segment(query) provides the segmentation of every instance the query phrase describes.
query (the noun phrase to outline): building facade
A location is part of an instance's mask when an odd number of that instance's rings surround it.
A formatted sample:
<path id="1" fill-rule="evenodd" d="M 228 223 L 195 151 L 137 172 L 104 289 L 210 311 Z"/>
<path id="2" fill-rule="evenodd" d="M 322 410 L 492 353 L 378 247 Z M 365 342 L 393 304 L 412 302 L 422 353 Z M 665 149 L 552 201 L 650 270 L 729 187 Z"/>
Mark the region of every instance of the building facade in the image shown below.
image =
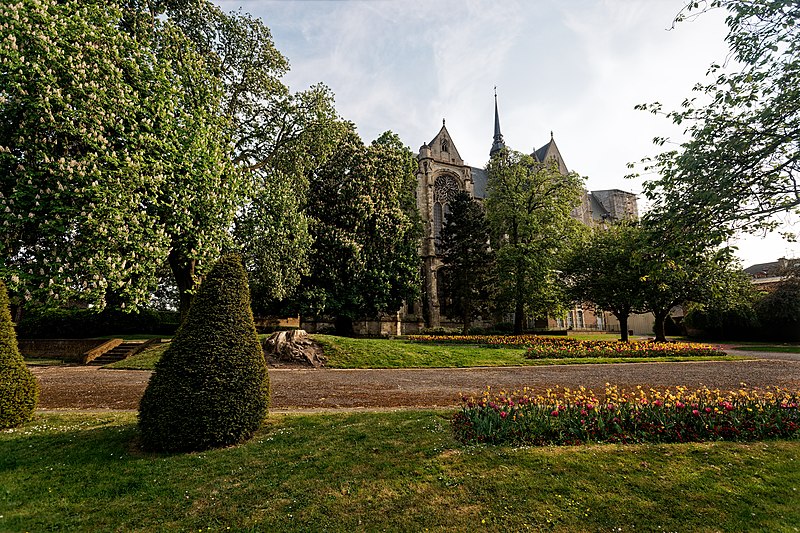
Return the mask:
<path id="1" fill-rule="evenodd" d="M 488 174 L 485 169 L 469 165 L 462 159 L 443 119 L 442 127 L 430 142 L 422 145 L 417 156 L 418 161 L 416 198 L 418 207 L 424 226 L 424 233 L 420 248 L 423 287 L 421 301 L 406 305 L 401 312 L 402 332 L 409 333 L 424 327 L 455 327 L 459 325 L 446 316 L 439 271 L 442 264 L 436 245 L 449 209 L 449 203 L 460 190 L 481 201 L 487 197 Z M 572 215 L 588 227 L 608 221 L 639 218 L 635 194 L 619 190 L 584 191 L 579 206 L 574 209 Z M 590 307 L 578 306 L 564 317 L 551 319 L 548 324 L 541 323 L 537 326 L 583 329 L 606 329 L 610 320 L 603 315 L 596 315 Z M 551 132 L 551 140 L 530 155 L 538 162 L 555 162 L 563 175 L 569 172 Z M 504 148 L 505 144 L 501 131 L 496 96 L 495 98 L 494 134 L 489 156 Z"/>

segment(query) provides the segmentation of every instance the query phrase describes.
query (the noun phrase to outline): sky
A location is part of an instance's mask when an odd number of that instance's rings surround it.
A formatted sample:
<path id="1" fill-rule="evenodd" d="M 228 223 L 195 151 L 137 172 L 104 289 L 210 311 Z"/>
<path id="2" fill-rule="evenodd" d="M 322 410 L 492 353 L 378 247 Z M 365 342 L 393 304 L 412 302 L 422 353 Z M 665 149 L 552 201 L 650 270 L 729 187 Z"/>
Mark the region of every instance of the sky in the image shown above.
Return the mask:
<path id="1" fill-rule="evenodd" d="M 496 87 L 501 127 L 507 147 L 530 153 L 548 142 L 551 132 L 569 169 L 585 176 L 588 190 L 619 189 L 641 194 L 643 178 L 626 180 L 627 164 L 658 153 L 651 139 L 663 135 L 678 143 L 683 132 L 666 118 L 633 109 L 636 104 L 659 102 L 667 109 L 677 109 L 696 83 L 704 81 L 709 65 L 726 61 L 724 13 L 712 12 L 672 28 L 672 21 L 685 2 L 678 0 L 216 0 L 225 11 L 242 10 L 262 19 L 272 32 L 276 47 L 289 59 L 291 69 L 283 81 L 295 92 L 321 82 L 333 90 L 339 115 L 353 122 L 366 143 L 388 130 L 394 131 L 414 152 L 437 135 L 443 119 L 459 153 L 468 165 L 484 167 L 492 142 L 494 119 L 494 91 Z M 786 242 L 776 234 L 738 239 L 735 243 L 744 266 L 800 255 L 800 245 Z M 639 197 L 640 212 L 647 208 L 646 199 Z"/>

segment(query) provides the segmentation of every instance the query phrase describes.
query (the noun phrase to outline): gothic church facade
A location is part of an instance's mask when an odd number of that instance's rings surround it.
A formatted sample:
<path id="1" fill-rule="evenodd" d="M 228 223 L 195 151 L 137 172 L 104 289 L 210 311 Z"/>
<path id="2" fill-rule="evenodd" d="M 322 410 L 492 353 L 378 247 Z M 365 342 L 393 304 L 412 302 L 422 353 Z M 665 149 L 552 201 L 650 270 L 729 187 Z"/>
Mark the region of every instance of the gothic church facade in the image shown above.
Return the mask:
<path id="1" fill-rule="evenodd" d="M 421 146 L 418 153 L 417 188 L 416 195 L 418 208 L 424 224 L 424 235 L 420 247 L 423 285 L 421 301 L 407 305 L 401 312 L 397 329 L 404 333 L 412 333 L 424 327 L 458 327 L 445 313 L 444 298 L 440 286 L 439 270 L 442 265 L 441 257 L 437 254 L 436 243 L 449 210 L 448 205 L 458 191 L 465 191 L 480 201 L 486 198 L 488 176 L 485 169 L 471 166 L 463 160 L 443 120 L 442 128 L 430 142 Z M 588 227 L 605 221 L 638 218 L 636 195 L 618 190 L 584 191 L 580 205 L 571 214 Z M 606 316 L 577 305 L 565 317 L 549 319 L 548 327 L 584 329 L 605 329 L 608 324 Z M 566 175 L 568 169 L 551 133 L 550 141 L 530 155 L 538 162 L 556 162 L 560 171 Z M 494 135 L 489 156 L 506 147 L 501 133 L 497 103 L 495 95 Z"/>

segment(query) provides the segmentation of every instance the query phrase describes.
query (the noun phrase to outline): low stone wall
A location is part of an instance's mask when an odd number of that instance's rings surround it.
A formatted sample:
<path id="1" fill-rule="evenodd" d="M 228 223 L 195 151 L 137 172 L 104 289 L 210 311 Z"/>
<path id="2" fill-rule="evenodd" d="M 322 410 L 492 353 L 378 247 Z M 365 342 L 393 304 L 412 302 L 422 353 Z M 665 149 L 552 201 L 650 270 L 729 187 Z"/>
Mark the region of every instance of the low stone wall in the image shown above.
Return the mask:
<path id="1" fill-rule="evenodd" d="M 18 342 L 19 349 L 23 357 L 32 358 L 60 359 L 69 362 L 83 363 L 85 354 L 96 351 L 97 349 L 110 342 L 108 339 L 19 339 Z"/>

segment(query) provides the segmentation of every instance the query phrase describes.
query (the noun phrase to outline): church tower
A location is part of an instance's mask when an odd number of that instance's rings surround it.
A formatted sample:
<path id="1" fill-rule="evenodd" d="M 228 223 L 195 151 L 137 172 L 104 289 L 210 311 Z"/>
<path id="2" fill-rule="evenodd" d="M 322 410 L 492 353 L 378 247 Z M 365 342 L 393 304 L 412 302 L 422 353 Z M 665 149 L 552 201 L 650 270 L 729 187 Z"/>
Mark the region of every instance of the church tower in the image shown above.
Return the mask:
<path id="1" fill-rule="evenodd" d="M 417 188 L 417 206 L 424 224 L 424 234 L 420 252 L 423 263 L 423 276 L 422 313 L 427 327 L 437 327 L 441 325 L 442 309 L 440 276 L 438 271 L 441 266 L 437 248 L 444 220 L 449 212 L 449 204 L 458 192 L 464 191 L 475 197 L 473 169 L 464 163 L 447 129 L 443 118 L 441 130 L 430 142 L 421 146 L 418 153 Z"/>

